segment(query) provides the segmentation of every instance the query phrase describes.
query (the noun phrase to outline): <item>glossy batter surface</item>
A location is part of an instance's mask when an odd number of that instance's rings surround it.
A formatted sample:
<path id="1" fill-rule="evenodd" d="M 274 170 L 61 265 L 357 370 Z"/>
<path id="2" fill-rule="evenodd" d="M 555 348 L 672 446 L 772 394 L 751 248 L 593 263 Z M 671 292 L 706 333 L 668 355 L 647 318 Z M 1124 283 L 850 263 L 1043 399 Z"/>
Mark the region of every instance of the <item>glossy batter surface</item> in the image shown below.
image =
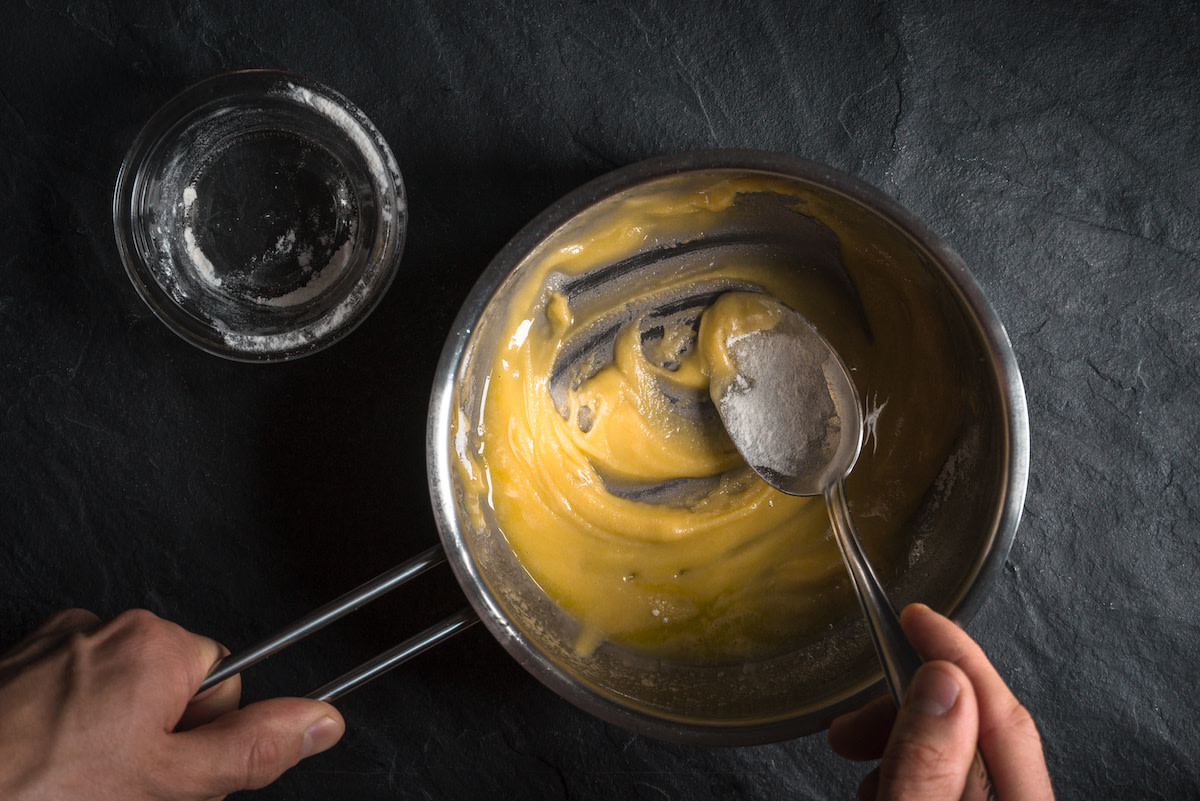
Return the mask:
<path id="1" fill-rule="evenodd" d="M 862 455 L 846 488 L 867 548 L 881 576 L 903 569 L 911 543 L 901 532 L 945 464 L 961 421 L 952 365 L 937 342 L 944 334 L 932 310 L 921 308 L 918 287 L 885 283 L 869 270 L 872 259 L 891 258 L 871 236 L 852 238 L 837 218 L 786 181 L 754 175 L 709 181 L 675 193 L 626 201 L 594 227 L 581 229 L 553 251 L 538 253 L 515 293 L 494 355 L 478 419 L 460 419 L 456 431 L 459 470 L 477 526 L 493 519 L 535 581 L 583 625 L 577 648 L 585 652 L 606 638 L 671 659 L 720 663 L 767 657 L 823 630 L 854 609 L 822 498 L 796 498 L 771 489 L 744 464 L 708 402 L 708 379 L 698 317 L 648 319 L 656 297 L 685 296 L 700 284 L 750 286 L 798 309 L 833 343 L 854 374 L 869 426 Z M 851 280 L 748 253 L 725 253 L 572 300 L 564 289 L 572 279 L 657 243 L 671 243 L 718 225 L 725 209 L 762 194 L 782 194 L 796 211 L 821 218 L 841 238 L 840 255 Z M 611 348 L 564 372 L 563 362 L 581 336 L 612 328 Z"/>

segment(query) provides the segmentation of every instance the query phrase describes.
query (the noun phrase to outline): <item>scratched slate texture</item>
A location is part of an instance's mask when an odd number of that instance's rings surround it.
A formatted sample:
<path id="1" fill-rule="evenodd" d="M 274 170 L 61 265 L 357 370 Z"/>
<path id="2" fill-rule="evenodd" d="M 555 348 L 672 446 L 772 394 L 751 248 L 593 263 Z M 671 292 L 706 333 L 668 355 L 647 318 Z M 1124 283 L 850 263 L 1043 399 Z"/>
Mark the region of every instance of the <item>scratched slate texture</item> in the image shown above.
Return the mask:
<path id="1" fill-rule="evenodd" d="M 969 627 L 1037 718 L 1060 799 L 1200 797 L 1198 569 L 1200 565 L 1200 320 L 1200 10 L 1189 2 L 584 3 L 580 2 L 48 2 L 0 3 L 0 562 L 0 647 L 12 643 L 55 608 L 82 605 L 104 616 L 141 605 L 233 646 L 243 646 L 437 540 L 424 484 L 424 414 L 435 361 L 460 301 L 493 254 L 535 213 L 587 179 L 650 155 L 697 148 L 750 146 L 819 160 L 868 180 L 909 207 L 959 249 L 1009 329 L 1031 404 L 1032 467 L 1024 520 L 1002 576 Z M 401 278 L 369 321 L 335 348 L 286 366 L 236 365 L 194 350 L 155 321 L 126 280 L 113 243 L 109 202 L 120 160 L 141 123 L 175 92 L 213 72 L 264 66 L 304 72 L 341 90 L 369 114 L 392 145 L 408 181 L 412 216 Z M 752 749 L 703 749 L 661 744 L 596 721 L 541 688 L 478 627 L 342 701 L 351 729 L 342 744 L 245 799 L 609 799 L 849 798 L 865 768 L 833 758 L 821 736 Z M 442 568 L 245 676 L 248 698 L 304 692 L 459 606 L 462 595 Z"/>

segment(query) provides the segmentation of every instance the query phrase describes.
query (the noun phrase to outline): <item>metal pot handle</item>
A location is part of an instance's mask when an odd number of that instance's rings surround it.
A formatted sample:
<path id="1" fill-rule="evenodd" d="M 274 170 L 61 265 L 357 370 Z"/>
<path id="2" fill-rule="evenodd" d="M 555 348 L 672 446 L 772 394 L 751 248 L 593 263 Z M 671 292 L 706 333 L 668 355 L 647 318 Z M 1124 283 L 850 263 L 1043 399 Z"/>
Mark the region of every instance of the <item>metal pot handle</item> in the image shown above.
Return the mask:
<path id="1" fill-rule="evenodd" d="M 201 693 L 304 638 L 446 561 L 442 546 L 434 546 L 325 605 L 249 649 L 224 658 L 202 682 L 197 692 Z M 467 607 L 310 693 L 306 697 L 329 702 L 337 699 L 478 622 L 476 614 Z"/>

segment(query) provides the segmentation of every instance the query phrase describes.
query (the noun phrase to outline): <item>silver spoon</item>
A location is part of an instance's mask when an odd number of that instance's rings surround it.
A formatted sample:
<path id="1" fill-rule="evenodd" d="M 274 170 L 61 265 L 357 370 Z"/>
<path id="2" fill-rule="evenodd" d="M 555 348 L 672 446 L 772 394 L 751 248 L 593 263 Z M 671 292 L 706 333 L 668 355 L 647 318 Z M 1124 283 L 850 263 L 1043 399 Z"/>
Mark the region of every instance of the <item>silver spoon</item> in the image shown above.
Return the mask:
<path id="1" fill-rule="evenodd" d="M 722 364 L 710 362 L 710 394 L 732 441 L 751 468 L 774 488 L 795 496 L 825 496 L 836 538 L 866 620 L 889 688 L 897 704 L 922 661 L 901 631 L 898 615 L 867 558 L 846 501 L 843 481 L 857 460 L 863 437 L 862 411 L 849 371 L 827 340 L 809 321 L 785 304 L 757 293 L 752 302 L 770 313 L 775 327 L 736 335 L 724 344 L 731 358 Z"/>
<path id="2" fill-rule="evenodd" d="M 752 469 L 773 487 L 792 496 L 824 496 L 837 543 L 850 576 L 888 686 L 897 707 L 922 661 L 902 631 L 898 614 L 868 560 L 847 503 L 843 482 L 859 456 L 863 437 L 863 421 L 860 403 L 848 368 L 824 336 L 804 317 L 784 303 L 756 293 L 751 304 L 771 316 L 772 327 L 731 335 L 724 344 L 730 359 L 710 361 L 710 394 L 734 445 Z M 976 750 L 963 798 L 995 799 L 991 779 L 980 751 Z"/>

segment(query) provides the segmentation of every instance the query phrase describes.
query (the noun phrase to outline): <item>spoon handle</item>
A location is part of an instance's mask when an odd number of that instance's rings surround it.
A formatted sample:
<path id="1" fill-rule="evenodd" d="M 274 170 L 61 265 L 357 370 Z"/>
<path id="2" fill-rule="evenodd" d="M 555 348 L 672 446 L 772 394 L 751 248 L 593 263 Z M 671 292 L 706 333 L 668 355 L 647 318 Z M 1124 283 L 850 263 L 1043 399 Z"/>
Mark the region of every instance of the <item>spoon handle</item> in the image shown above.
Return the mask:
<path id="1" fill-rule="evenodd" d="M 840 479 L 831 484 L 824 492 L 835 536 L 844 561 L 851 576 L 858 600 L 868 623 L 868 627 L 892 697 L 898 706 L 905 692 L 922 661 L 908 641 L 901 628 L 897 611 L 884 590 L 864 551 L 862 543 L 850 513 L 844 490 L 844 481 Z"/>
<path id="2" fill-rule="evenodd" d="M 867 619 L 869 630 L 891 694 L 897 707 L 922 661 L 903 633 L 897 611 L 884 590 L 866 555 L 846 500 L 843 479 L 839 479 L 825 490 L 825 497 L 836 539 L 849 572 L 861 607 Z M 977 747 L 968 774 L 962 801 L 997 801 L 992 779 L 981 752 Z"/>

